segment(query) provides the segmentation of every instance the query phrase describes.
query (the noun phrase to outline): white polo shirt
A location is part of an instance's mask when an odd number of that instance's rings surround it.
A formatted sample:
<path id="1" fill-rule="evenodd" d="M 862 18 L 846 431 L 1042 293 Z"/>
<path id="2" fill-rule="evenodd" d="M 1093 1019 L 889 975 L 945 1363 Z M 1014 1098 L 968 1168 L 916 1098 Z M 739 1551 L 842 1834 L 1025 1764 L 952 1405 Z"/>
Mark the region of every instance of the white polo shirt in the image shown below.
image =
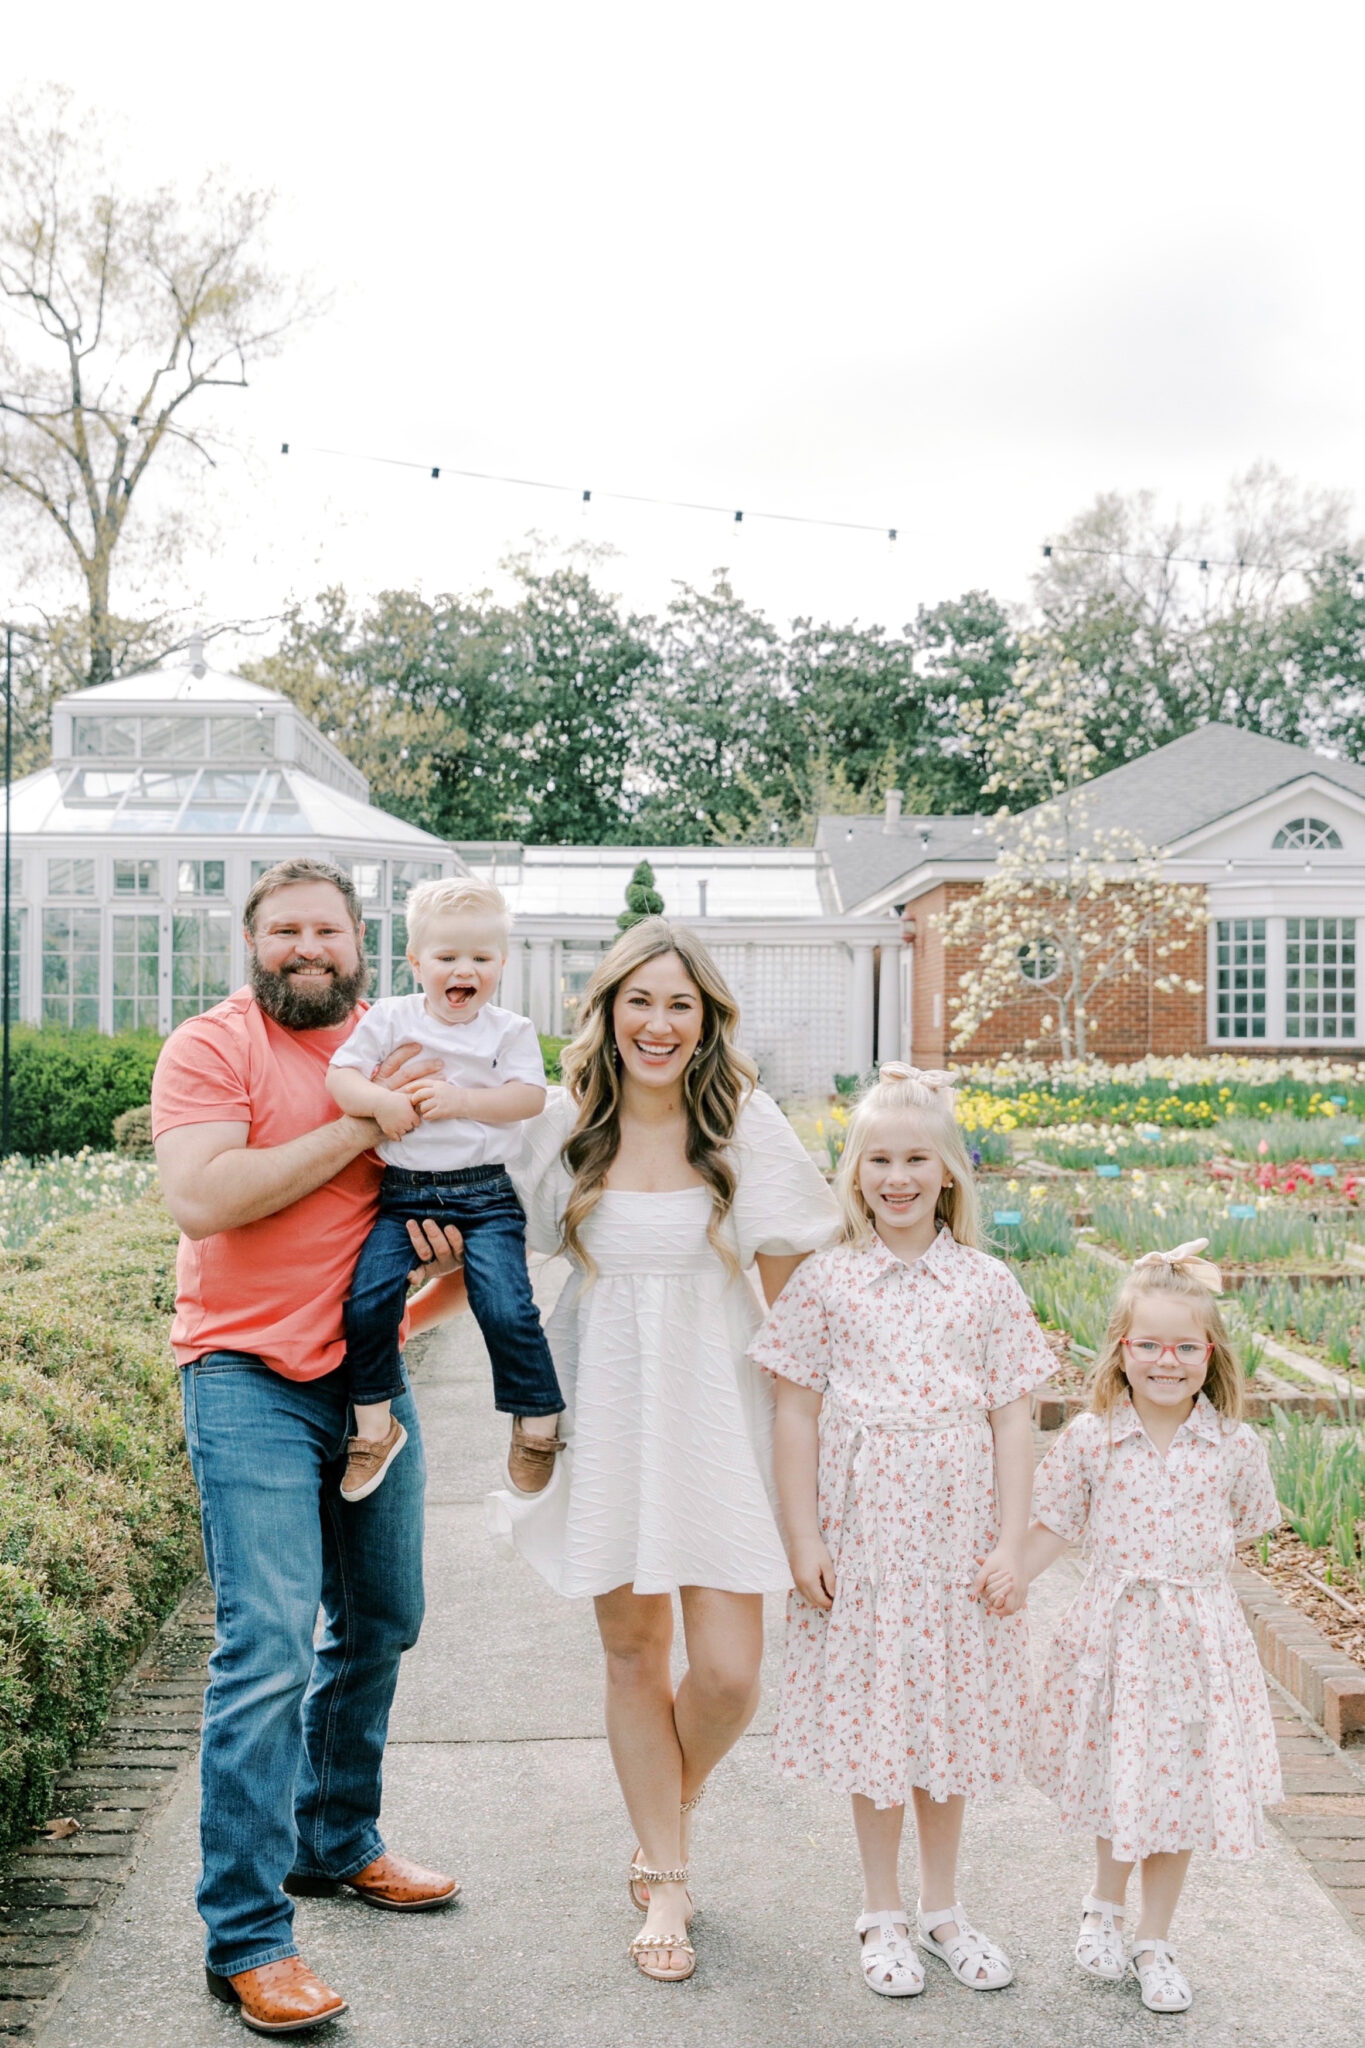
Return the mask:
<path id="1" fill-rule="evenodd" d="M 446 1023 L 431 1016 L 422 991 L 375 1001 L 333 1057 L 330 1065 L 357 1069 L 368 1077 L 398 1044 L 411 1041 L 441 1060 L 444 1081 L 459 1087 L 492 1088 L 511 1081 L 547 1086 L 536 1030 L 528 1019 L 487 1002 L 468 1022 Z M 525 1124 L 491 1125 L 460 1118 L 424 1120 L 403 1138 L 384 1140 L 376 1150 L 386 1164 L 414 1171 L 447 1171 L 518 1160 Z"/>

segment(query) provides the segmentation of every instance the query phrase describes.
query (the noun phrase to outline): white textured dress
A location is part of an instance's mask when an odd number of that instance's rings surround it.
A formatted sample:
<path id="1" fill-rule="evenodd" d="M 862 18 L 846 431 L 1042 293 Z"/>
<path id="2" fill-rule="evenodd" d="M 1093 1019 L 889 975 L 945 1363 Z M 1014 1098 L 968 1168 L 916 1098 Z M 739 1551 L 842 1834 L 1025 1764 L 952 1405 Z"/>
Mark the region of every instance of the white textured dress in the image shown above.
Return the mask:
<path id="1" fill-rule="evenodd" d="M 604 1192 L 581 1233 L 598 1271 L 591 1281 L 574 1269 L 546 1328 L 567 1409 L 561 1425 L 568 1445 L 545 1492 L 530 1498 L 502 1490 L 488 1498 L 489 1527 L 567 1597 L 593 1597 L 627 1584 L 640 1594 L 669 1593 L 686 1584 L 753 1594 L 787 1589 L 792 1583 L 777 1522 L 771 1470 L 772 1395 L 764 1377 L 745 1355 L 763 1316 L 749 1280 L 730 1274 L 706 1238 L 712 1195 L 701 1186 L 668 1193 Z M 776 1256 L 812 1251 L 829 1242 L 838 1227 L 834 1197 L 774 1101 L 756 1091 L 741 1110 L 732 1151 L 738 1187 L 724 1232 L 743 1268 L 761 1251 Z M 577 1113 L 568 1091 L 557 1089 L 528 1130 L 527 1157 L 512 1173 L 527 1213 L 529 1249 L 554 1253 L 571 1181 L 560 1155 Z"/>

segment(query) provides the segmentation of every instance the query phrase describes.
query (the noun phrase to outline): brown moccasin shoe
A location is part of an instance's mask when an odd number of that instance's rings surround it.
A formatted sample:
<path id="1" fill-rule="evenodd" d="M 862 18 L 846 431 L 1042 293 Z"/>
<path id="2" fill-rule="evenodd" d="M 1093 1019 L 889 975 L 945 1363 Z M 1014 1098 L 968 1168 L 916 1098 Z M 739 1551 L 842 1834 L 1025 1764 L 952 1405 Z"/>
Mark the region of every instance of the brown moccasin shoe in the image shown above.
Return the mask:
<path id="1" fill-rule="evenodd" d="M 341 1498 L 350 1503 L 360 1502 L 378 1489 L 392 1463 L 407 1443 L 407 1431 L 391 1417 L 389 1430 L 383 1439 L 373 1440 L 356 1437 L 348 1440 L 346 1470 L 340 1486 Z"/>
<path id="2" fill-rule="evenodd" d="M 344 1890 L 351 1890 L 367 1904 L 384 1910 L 410 1912 L 431 1910 L 453 1901 L 460 1894 L 460 1884 L 454 1877 L 427 1869 L 399 1855 L 386 1852 L 348 1879 L 338 1880 L 292 1873 L 284 1880 L 283 1889 L 292 1896 L 315 1897 L 334 1897 Z"/>
<path id="3" fill-rule="evenodd" d="M 513 1429 L 508 1458 L 508 1475 L 513 1488 L 522 1494 L 535 1495 L 547 1486 L 553 1474 L 555 1457 L 564 1449 L 564 1441 L 557 1435 L 550 1437 L 531 1435 L 524 1430 L 521 1417 L 513 1420 Z"/>
<path id="4" fill-rule="evenodd" d="M 300 1957 L 294 1956 L 228 1977 L 206 1970 L 207 1987 L 222 2003 L 238 2006 L 241 2020 L 249 2029 L 264 2034 L 298 2033 L 333 2020 L 348 2009 L 346 2001 L 306 1966 Z"/>

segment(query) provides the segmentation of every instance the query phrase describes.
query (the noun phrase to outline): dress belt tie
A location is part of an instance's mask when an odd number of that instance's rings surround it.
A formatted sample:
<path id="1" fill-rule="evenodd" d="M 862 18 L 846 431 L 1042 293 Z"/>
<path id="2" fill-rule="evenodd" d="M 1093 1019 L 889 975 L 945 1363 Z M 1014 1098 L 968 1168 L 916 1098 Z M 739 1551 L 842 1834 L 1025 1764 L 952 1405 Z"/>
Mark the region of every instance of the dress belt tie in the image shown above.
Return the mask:
<path id="1" fill-rule="evenodd" d="M 972 1406 L 925 1419 L 896 1414 L 858 1418 L 826 1392 L 825 1401 L 833 1416 L 850 1432 L 842 1516 L 843 1530 L 851 1529 L 850 1501 L 859 1501 L 859 1526 L 865 1531 L 870 1516 L 873 1554 L 871 1568 L 855 1574 L 875 1587 L 882 1582 L 884 1555 L 894 1549 L 894 1539 L 883 1532 L 883 1513 L 893 1513 L 899 1502 L 886 1497 L 877 1486 L 871 1463 L 877 1438 L 891 1436 L 931 1436 L 961 1429 L 983 1430 L 990 1436 L 988 1411 Z M 841 1562 L 841 1571 L 850 1568 Z"/>
<path id="2" fill-rule="evenodd" d="M 1121 1570 L 1105 1565 L 1093 1565 L 1091 1570 L 1111 1583 L 1113 1595 L 1103 1648 L 1104 1670 L 1102 1676 L 1104 1712 L 1112 1711 L 1113 1670 L 1120 1608 L 1126 1594 L 1144 1590 L 1161 1611 L 1157 1622 L 1162 1632 L 1156 1672 L 1156 1705 L 1177 1727 L 1196 1724 L 1206 1720 L 1205 1675 L 1201 1657 L 1202 1633 L 1193 1634 L 1171 1595 L 1181 1591 L 1193 1592 L 1201 1608 L 1200 1621 L 1213 1627 L 1213 1616 L 1204 1612 L 1200 1596 L 1226 1582 L 1226 1573 L 1182 1574 L 1145 1570 Z"/>

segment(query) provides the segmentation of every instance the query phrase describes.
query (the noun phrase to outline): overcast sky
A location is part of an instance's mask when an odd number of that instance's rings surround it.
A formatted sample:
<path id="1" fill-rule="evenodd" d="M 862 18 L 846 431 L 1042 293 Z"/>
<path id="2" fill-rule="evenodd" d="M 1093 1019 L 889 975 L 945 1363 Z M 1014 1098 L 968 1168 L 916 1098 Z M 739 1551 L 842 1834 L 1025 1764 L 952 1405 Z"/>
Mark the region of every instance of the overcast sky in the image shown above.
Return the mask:
<path id="1" fill-rule="evenodd" d="M 67 82 L 91 106 L 126 118 L 127 159 L 140 177 L 193 181 L 212 163 L 279 191 L 278 260 L 311 269 L 333 304 L 229 409 L 245 457 L 203 487 L 221 505 L 222 543 L 198 568 L 210 615 L 268 611 L 324 582 L 477 589 L 528 532 L 615 545 L 607 579 L 642 608 L 727 563 L 743 595 L 773 613 L 905 621 L 917 606 L 976 586 L 1023 598 L 1041 541 L 1102 490 L 1150 487 L 1190 511 L 1220 499 L 1229 476 L 1261 458 L 1365 502 L 1361 128 L 1365 10 L 1346 4 L 934 4 L 572 0 L 376 5 L 71 3 L 9 12 L 3 42 L 8 80 Z M 582 486 L 897 526 L 899 539 L 595 501 L 583 510 Z M 562 496 L 308 455 L 325 446 L 565 482 Z"/>

